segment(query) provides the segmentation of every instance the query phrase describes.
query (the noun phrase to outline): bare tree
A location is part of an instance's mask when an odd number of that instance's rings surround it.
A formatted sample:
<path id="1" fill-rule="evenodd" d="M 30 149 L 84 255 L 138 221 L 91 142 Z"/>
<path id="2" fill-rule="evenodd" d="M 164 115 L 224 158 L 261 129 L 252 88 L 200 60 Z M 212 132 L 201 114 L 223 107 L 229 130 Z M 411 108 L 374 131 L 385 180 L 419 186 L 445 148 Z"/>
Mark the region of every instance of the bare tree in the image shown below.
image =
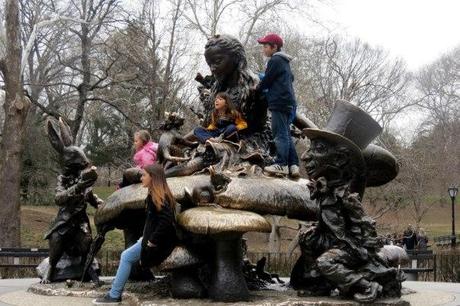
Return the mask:
<path id="1" fill-rule="evenodd" d="M 20 201 L 19 197 L 20 177 L 22 167 L 21 156 L 25 136 L 24 129 L 24 125 L 30 105 L 30 101 L 24 96 L 23 86 L 21 76 L 21 34 L 19 18 L 19 5 L 17 0 L 7 0 L 5 5 L 6 43 L 6 48 L 5 57 L 0 59 L 0 68 L 5 84 L 5 99 L 4 104 L 5 118 L 3 126 L 3 133 L 0 148 L 0 204 L 2 211 L 0 215 L 0 242 L 3 246 L 15 247 L 20 246 Z"/>
<path id="2" fill-rule="evenodd" d="M 52 55 L 58 59 L 60 67 L 67 71 L 65 75 L 60 75 L 60 81 L 42 84 L 46 87 L 56 86 L 59 87 L 67 87 L 66 93 L 62 96 L 57 97 L 52 95 L 52 91 L 57 89 L 46 90 L 51 98 L 49 102 L 52 106 L 57 106 L 62 99 L 73 100 L 73 95 L 77 93 L 77 98 L 74 107 L 70 113 L 74 113 L 73 118 L 66 119 L 71 123 L 72 133 L 76 140 L 81 138 L 76 136 L 80 129 L 84 115 L 85 105 L 90 101 L 97 99 L 93 93 L 98 89 L 108 86 L 107 71 L 111 68 L 110 64 L 102 70 L 96 71 L 93 66 L 97 60 L 95 56 L 95 48 L 102 44 L 107 34 L 103 33 L 108 27 L 116 22 L 115 13 L 119 7 L 117 0 L 81 0 L 80 2 L 72 1 L 53 6 L 54 13 L 65 18 L 73 20 L 80 20 L 76 27 L 74 24 L 66 24 L 65 31 L 66 39 L 62 39 L 60 47 L 56 47 Z M 51 113 L 57 111 L 51 107 L 46 108 L 40 107 L 43 112 Z"/>
<path id="3" fill-rule="evenodd" d="M 213 36 L 217 34 L 219 25 L 220 25 L 223 18 L 228 11 L 233 8 L 238 4 L 242 3 L 242 0 L 217 0 L 207 1 L 187 0 L 187 7 L 190 12 L 185 14 L 185 18 L 189 21 L 190 25 L 197 30 L 206 38 Z"/>
<path id="4" fill-rule="evenodd" d="M 292 15 L 293 13 L 302 11 L 306 6 L 309 1 L 303 0 L 290 1 L 284 0 L 251 0 L 247 1 L 237 0 L 216 0 L 208 1 L 186 0 L 186 11 L 184 16 L 188 21 L 191 27 L 199 32 L 204 38 L 208 38 L 219 33 L 220 29 L 226 24 L 232 24 L 233 29 L 238 29 L 239 37 L 244 46 L 247 46 L 254 34 L 259 22 L 268 21 L 272 26 L 282 19 L 281 12 L 287 12 Z"/>
<path id="5" fill-rule="evenodd" d="M 431 64 L 421 69 L 417 75 L 416 80 L 416 87 L 418 91 L 418 95 L 415 99 L 417 103 L 424 111 L 428 115 L 422 128 L 431 132 L 430 138 L 433 143 L 432 153 L 443 158 L 434 159 L 440 174 L 437 187 L 439 194 L 443 196 L 448 185 L 458 180 L 458 174 L 460 170 L 459 162 L 459 155 L 458 134 L 459 122 L 458 115 L 460 112 L 460 46 L 451 52 L 442 56 Z M 458 165 L 453 169 L 454 165 Z"/>
<path id="6" fill-rule="evenodd" d="M 335 37 L 324 40 L 312 40 L 298 35 L 296 41 L 298 45 L 291 45 L 292 54 L 296 57 L 296 65 L 293 65 L 296 78 L 296 86 L 299 97 L 299 104 L 309 111 L 316 112 L 319 123 L 324 122 L 337 99 L 344 99 L 350 101 L 374 116 L 384 127 L 401 111 L 414 104 L 412 100 L 408 99 L 406 93 L 410 78 L 404 62 L 399 59 L 391 59 L 382 48 L 374 48 L 359 40 L 348 41 Z"/>
<path id="7" fill-rule="evenodd" d="M 435 171 L 433 160 L 430 152 L 419 147 L 418 149 L 416 145 L 406 151 L 405 154 L 401 156 L 401 161 L 403 170 L 399 178 L 404 187 L 404 196 L 408 203 L 414 221 L 417 226 L 419 225 L 425 216 L 435 203 L 439 202 L 435 199 L 430 199 L 429 194 L 430 187 Z"/>
<path id="8" fill-rule="evenodd" d="M 251 43 L 254 44 L 256 42 L 255 35 L 260 37 L 267 32 L 276 32 L 279 23 L 287 23 L 282 13 L 285 12 L 288 16 L 293 16 L 296 14 L 301 14 L 306 19 L 310 19 L 312 13 L 307 11 L 313 8 L 308 4 L 315 1 L 297 0 L 293 1 L 279 0 L 252 0 L 242 2 L 239 7 L 239 12 L 244 16 L 244 21 L 240 27 L 239 34 L 243 46 L 248 47 Z M 263 23 L 264 27 L 258 27 Z"/>

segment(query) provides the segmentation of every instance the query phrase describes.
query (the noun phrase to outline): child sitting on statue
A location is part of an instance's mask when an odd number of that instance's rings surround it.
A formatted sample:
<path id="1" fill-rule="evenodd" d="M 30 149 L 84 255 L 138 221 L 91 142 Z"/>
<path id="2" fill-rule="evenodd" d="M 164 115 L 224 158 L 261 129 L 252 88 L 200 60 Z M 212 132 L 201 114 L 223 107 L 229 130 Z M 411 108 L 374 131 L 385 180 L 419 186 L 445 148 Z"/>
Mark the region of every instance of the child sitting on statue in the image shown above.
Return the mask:
<path id="1" fill-rule="evenodd" d="M 211 122 L 207 128 L 198 127 L 194 130 L 194 134 L 202 144 L 208 141 L 219 141 L 219 138 L 239 141 L 238 132 L 239 131 L 247 128 L 247 123 L 236 109 L 233 104 L 229 95 L 223 92 L 221 92 L 216 94 L 215 103 L 214 101 L 215 108 L 211 116 Z"/>
<path id="2" fill-rule="evenodd" d="M 150 134 L 147 130 L 139 130 L 134 133 L 134 149 L 135 153 L 133 157 L 135 168 L 130 168 L 124 171 L 122 181 L 118 187 L 120 188 L 125 187 L 132 184 L 139 183 L 143 168 L 147 166 L 155 163 L 157 159 L 158 144 L 152 141 Z"/>

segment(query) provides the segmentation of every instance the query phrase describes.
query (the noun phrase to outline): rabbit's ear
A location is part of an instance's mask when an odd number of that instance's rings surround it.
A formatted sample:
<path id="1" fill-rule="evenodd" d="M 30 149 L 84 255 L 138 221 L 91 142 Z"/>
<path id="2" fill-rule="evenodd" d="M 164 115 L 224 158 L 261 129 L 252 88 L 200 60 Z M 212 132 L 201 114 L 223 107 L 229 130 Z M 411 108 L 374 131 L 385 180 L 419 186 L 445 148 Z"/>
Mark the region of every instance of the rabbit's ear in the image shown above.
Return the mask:
<path id="1" fill-rule="evenodd" d="M 63 153 L 64 149 L 64 145 L 58 132 L 58 131 L 52 121 L 48 119 L 47 122 L 47 132 L 49 140 L 54 149 L 59 153 Z"/>
<path id="2" fill-rule="evenodd" d="M 69 147 L 67 146 L 71 146 L 73 142 L 73 138 L 71 134 L 70 128 L 64 120 L 60 117 L 59 120 L 60 132 L 61 138 L 63 142 L 64 146 Z"/>
<path id="3" fill-rule="evenodd" d="M 170 114 L 169 112 L 164 112 L 165 118 L 168 118 Z"/>

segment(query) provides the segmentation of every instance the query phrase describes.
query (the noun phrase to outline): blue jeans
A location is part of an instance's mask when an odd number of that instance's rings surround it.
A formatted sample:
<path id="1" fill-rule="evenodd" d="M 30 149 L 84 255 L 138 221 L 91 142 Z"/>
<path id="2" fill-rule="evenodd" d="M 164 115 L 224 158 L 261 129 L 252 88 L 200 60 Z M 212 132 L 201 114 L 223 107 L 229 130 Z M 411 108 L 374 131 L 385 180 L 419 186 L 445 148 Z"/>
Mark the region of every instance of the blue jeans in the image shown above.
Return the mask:
<path id="1" fill-rule="evenodd" d="M 229 136 L 235 132 L 237 132 L 237 128 L 234 124 L 230 124 L 222 128 L 218 128 L 214 130 L 209 130 L 202 127 L 196 127 L 194 131 L 194 135 L 199 139 L 200 143 L 204 143 L 210 138 L 215 137 L 219 137 L 223 133 L 225 138 Z"/>
<path id="2" fill-rule="evenodd" d="M 113 281 L 111 289 L 109 293 L 110 297 L 117 298 L 121 297 L 124 287 L 129 277 L 133 264 L 140 260 L 141 255 L 142 241 L 142 236 L 138 241 L 127 249 L 122 252 L 119 265 L 117 271 L 114 281 Z"/>
<path id="3" fill-rule="evenodd" d="M 275 163 L 284 166 L 299 165 L 299 162 L 296 150 L 290 134 L 290 124 L 292 123 L 293 117 L 291 113 L 287 112 L 271 111 L 271 127 L 274 140 L 277 152 Z"/>

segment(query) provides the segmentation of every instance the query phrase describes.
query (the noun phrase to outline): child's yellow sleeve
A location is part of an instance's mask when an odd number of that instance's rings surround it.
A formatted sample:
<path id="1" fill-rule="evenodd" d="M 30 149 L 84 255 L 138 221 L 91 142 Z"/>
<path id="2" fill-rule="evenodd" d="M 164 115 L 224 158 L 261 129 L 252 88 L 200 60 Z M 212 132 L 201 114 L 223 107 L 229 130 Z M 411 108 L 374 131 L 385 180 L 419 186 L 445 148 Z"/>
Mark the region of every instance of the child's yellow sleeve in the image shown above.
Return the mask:
<path id="1" fill-rule="evenodd" d="M 242 117 L 240 113 L 238 113 L 238 114 L 235 121 L 236 126 L 237 130 L 247 129 L 246 128 L 248 127 L 247 123 Z"/>

